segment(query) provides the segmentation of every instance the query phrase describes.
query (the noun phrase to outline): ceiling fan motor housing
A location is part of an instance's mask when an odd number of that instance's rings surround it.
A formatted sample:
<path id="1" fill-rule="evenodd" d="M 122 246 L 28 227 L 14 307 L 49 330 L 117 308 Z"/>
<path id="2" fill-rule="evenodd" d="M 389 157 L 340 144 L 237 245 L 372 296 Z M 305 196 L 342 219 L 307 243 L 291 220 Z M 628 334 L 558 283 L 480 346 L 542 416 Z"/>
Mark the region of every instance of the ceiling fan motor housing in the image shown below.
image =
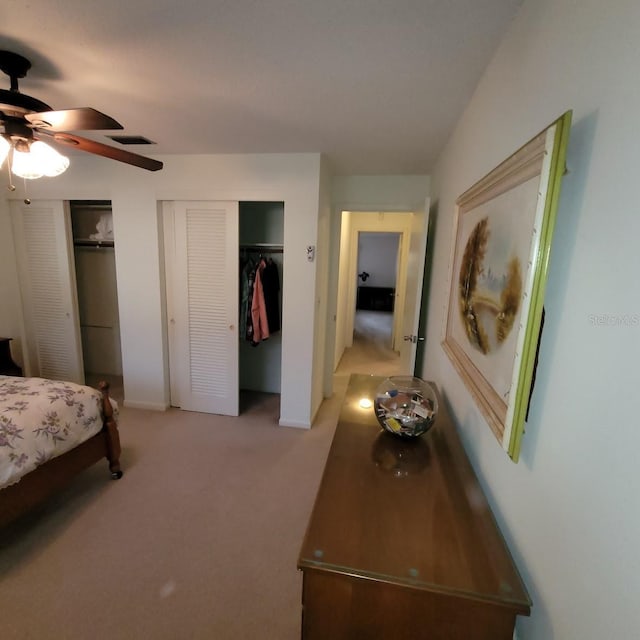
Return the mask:
<path id="1" fill-rule="evenodd" d="M 28 145 L 34 138 L 33 131 L 30 127 L 26 125 L 23 119 L 11 117 L 4 117 L 4 137 L 12 140 L 17 143 L 15 147 L 20 149 L 20 146 Z"/>
<path id="2" fill-rule="evenodd" d="M 21 93 L 0 89 L 0 111 L 9 116 L 21 116 L 27 113 L 46 111 L 52 111 L 51 107 L 45 103 L 35 98 Z"/>
<path id="3" fill-rule="evenodd" d="M 50 106 L 43 102 L 19 92 L 18 79 L 26 76 L 27 72 L 31 67 L 30 61 L 21 55 L 8 51 L 0 51 L 0 69 L 10 78 L 11 84 L 10 90 L 0 89 L 0 111 L 3 111 L 5 115 L 22 115 L 25 113 L 51 110 Z"/>

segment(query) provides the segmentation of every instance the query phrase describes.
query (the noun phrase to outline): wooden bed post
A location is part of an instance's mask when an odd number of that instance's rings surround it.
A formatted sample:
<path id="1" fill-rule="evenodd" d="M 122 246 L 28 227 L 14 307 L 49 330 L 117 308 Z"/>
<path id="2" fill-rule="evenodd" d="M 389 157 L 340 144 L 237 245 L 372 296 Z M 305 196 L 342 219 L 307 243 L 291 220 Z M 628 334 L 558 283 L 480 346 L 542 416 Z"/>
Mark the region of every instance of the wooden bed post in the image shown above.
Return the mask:
<path id="1" fill-rule="evenodd" d="M 109 398 L 109 383 L 105 381 L 101 381 L 98 386 L 102 396 L 102 407 L 104 419 L 104 425 L 106 433 L 107 451 L 107 456 L 109 463 L 109 468 L 111 472 L 112 478 L 117 479 L 121 478 L 123 474 L 120 468 L 119 460 L 121 449 L 117 425 L 113 416 L 113 407 Z"/>

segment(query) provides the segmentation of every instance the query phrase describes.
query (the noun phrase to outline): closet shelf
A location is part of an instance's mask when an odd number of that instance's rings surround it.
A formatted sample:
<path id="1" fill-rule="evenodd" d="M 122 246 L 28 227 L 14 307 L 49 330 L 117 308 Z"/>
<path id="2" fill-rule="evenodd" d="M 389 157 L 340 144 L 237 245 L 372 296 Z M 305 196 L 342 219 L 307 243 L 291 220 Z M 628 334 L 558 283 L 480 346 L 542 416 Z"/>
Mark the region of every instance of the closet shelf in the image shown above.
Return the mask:
<path id="1" fill-rule="evenodd" d="M 72 209 L 95 210 L 101 210 L 112 211 L 112 204 L 110 200 L 75 200 L 71 201 L 71 205 Z"/>
<path id="2" fill-rule="evenodd" d="M 268 243 L 253 243 L 249 244 L 240 244 L 240 249 L 250 251 L 259 251 L 265 253 L 283 253 L 284 248 L 282 244 Z"/>
<path id="3" fill-rule="evenodd" d="M 74 246 L 89 247 L 94 247 L 99 248 L 103 247 L 107 248 L 110 247 L 114 247 L 114 240 L 95 240 L 89 239 L 79 238 L 74 240 Z"/>

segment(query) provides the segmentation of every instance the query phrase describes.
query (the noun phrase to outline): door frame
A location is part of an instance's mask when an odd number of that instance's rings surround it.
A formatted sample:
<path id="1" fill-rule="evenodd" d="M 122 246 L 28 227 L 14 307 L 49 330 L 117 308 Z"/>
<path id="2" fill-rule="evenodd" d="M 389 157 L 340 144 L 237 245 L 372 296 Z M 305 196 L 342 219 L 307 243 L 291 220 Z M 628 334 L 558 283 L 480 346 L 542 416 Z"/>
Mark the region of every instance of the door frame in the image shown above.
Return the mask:
<path id="1" fill-rule="evenodd" d="M 399 269 L 396 278 L 396 288 L 392 337 L 392 348 L 398 352 L 402 320 L 400 312 L 405 304 L 409 239 L 413 219 L 420 212 L 368 212 L 342 211 L 340 215 L 343 219 L 345 212 L 349 214 L 348 246 L 347 255 L 339 254 L 339 272 L 346 274 L 347 287 L 345 305 L 337 304 L 336 327 L 344 326 L 344 348 L 352 346 L 355 317 L 355 306 L 357 290 L 357 268 L 358 236 L 360 232 L 392 232 L 400 234 L 400 244 L 398 254 Z M 337 367 L 339 360 L 337 352 L 334 359 L 333 370 Z M 339 318 L 344 313 L 344 322 Z M 336 334 L 336 341 L 340 338 Z"/>
<path id="2" fill-rule="evenodd" d="M 175 274 L 175 258 L 174 201 L 161 201 L 162 226 L 161 233 L 162 237 L 164 293 L 164 305 L 166 317 L 166 340 L 167 344 L 169 391 L 169 407 L 180 407 L 180 393 L 177 374 L 179 359 L 177 341 L 175 335 Z"/>

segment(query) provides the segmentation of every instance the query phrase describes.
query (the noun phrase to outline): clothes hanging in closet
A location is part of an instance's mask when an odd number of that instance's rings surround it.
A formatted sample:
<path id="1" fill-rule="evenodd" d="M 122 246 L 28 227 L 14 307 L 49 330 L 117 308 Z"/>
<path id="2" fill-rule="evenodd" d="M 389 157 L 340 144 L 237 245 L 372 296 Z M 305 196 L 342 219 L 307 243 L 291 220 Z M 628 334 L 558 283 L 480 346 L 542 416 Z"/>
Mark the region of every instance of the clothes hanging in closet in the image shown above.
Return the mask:
<path id="1" fill-rule="evenodd" d="M 262 273 L 262 283 L 265 301 L 268 327 L 271 334 L 280 330 L 279 295 L 280 287 L 279 276 L 277 263 L 270 258 L 266 261 L 266 265 Z"/>
<path id="2" fill-rule="evenodd" d="M 266 266 L 265 260 L 261 258 L 255 272 L 253 292 L 251 308 L 251 315 L 253 331 L 252 343 L 256 344 L 263 340 L 268 339 L 270 334 L 268 324 L 266 310 L 266 305 L 264 295 L 264 290 L 262 284 L 262 273 Z"/>
<path id="3" fill-rule="evenodd" d="M 279 289 L 279 278 L 276 264 L 270 258 L 267 262 L 261 255 L 257 262 L 250 258 L 242 257 L 240 265 L 240 335 L 254 346 L 269 338 L 270 334 L 280 329 L 278 293 Z"/>

